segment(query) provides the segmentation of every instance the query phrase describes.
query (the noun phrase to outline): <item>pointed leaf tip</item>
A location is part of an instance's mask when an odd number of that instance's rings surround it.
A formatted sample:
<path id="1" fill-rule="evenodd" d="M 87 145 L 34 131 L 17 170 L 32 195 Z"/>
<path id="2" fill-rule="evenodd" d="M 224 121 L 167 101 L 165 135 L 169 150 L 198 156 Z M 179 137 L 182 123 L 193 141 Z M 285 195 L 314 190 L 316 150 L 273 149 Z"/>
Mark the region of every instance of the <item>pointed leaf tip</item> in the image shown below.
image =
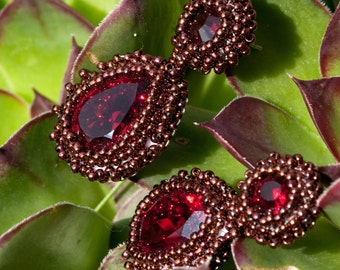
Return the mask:
<path id="1" fill-rule="evenodd" d="M 320 65 L 321 72 L 323 77 L 337 76 L 340 75 L 340 3 L 336 9 L 327 28 L 322 41 L 319 57 Z"/>
<path id="2" fill-rule="evenodd" d="M 329 149 L 336 159 L 340 162 L 340 77 L 333 77 L 307 81 L 292 78 L 299 88 L 307 106 L 310 114 L 318 130 Z"/>
<path id="3" fill-rule="evenodd" d="M 328 219 L 339 229 L 340 229 L 340 179 L 339 179 L 332 183 L 332 184 L 322 195 L 319 199 L 318 203 L 320 208 L 322 209 Z"/>
<path id="4" fill-rule="evenodd" d="M 33 89 L 34 93 L 34 99 L 32 104 L 31 105 L 30 110 L 31 118 L 33 118 L 43 113 L 48 112 L 50 111 L 54 103 L 49 99 L 44 96 L 37 91 L 38 90 Z"/>
<path id="5" fill-rule="evenodd" d="M 327 149 L 318 142 L 314 133 L 307 131 L 300 122 L 279 108 L 262 100 L 253 97 L 245 96 L 237 99 L 232 102 L 221 111 L 216 117 L 209 121 L 198 125 L 209 131 L 221 145 L 225 147 L 236 159 L 246 166 L 252 168 L 259 160 L 268 156 L 268 154 L 274 151 L 283 154 L 292 154 L 301 153 L 307 160 L 312 160 L 316 163 L 321 162 L 325 156 L 329 159 Z M 312 144 L 315 149 L 310 149 Z"/>

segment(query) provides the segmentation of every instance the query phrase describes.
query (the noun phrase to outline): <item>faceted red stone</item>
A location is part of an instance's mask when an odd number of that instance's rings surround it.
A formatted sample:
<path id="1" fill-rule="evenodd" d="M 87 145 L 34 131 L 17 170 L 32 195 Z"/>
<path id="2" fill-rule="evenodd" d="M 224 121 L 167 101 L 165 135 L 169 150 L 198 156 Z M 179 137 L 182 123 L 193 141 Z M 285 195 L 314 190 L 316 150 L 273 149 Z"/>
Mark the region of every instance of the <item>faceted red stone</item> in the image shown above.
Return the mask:
<path id="1" fill-rule="evenodd" d="M 142 226 L 140 233 L 140 239 L 139 244 L 145 253 L 158 250 L 166 250 L 179 245 L 190 238 L 191 234 L 199 231 L 199 225 L 206 220 L 205 208 L 203 201 L 203 196 L 185 191 L 181 190 L 177 190 L 170 193 L 163 195 L 146 211 Z"/>
<path id="2" fill-rule="evenodd" d="M 83 138 L 88 146 L 95 145 L 102 145 L 110 141 L 115 141 L 121 135 L 127 132 L 131 129 L 133 123 L 140 117 L 140 113 L 146 103 L 147 95 L 147 82 L 144 80 L 131 79 L 127 77 L 123 77 L 118 79 L 110 79 L 106 81 L 101 85 L 93 86 L 84 97 L 81 98 L 74 111 L 71 130 L 75 133 L 83 136 Z"/>
<path id="3" fill-rule="evenodd" d="M 278 214 L 280 210 L 285 207 L 288 201 L 289 189 L 284 181 L 284 178 L 278 177 L 269 177 L 269 176 L 260 181 L 254 184 L 253 188 L 249 195 L 251 198 L 251 202 L 253 206 L 256 206 L 264 211 L 271 210 L 273 214 Z"/>
<path id="4" fill-rule="evenodd" d="M 203 14 L 198 16 L 196 20 L 196 25 L 194 25 L 194 27 L 197 32 L 197 37 L 196 39 L 198 43 L 204 43 L 211 40 L 214 36 L 217 30 L 221 27 L 221 23 L 220 19 L 216 16 L 215 16 L 210 13 L 205 13 Z"/>

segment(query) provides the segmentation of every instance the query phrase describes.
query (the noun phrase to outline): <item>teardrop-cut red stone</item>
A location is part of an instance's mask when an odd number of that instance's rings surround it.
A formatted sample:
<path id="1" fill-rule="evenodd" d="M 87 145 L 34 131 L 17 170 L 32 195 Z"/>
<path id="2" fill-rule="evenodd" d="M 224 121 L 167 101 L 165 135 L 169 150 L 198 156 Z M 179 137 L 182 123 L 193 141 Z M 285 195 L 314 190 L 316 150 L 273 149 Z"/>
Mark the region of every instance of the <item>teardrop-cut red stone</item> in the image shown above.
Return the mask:
<path id="1" fill-rule="evenodd" d="M 203 202 L 203 196 L 183 190 L 177 190 L 170 193 L 161 195 L 159 199 L 145 213 L 140 233 L 140 240 L 139 244 L 143 252 L 147 253 L 151 251 L 163 250 L 163 251 L 179 245 L 190 238 L 191 234 L 199 231 L 200 224 L 204 222 L 206 218 L 205 209 Z"/>
<path id="2" fill-rule="evenodd" d="M 278 176 L 274 177 L 269 176 L 260 181 L 254 184 L 252 191 L 251 189 L 251 194 L 248 195 L 251 197 L 251 202 L 253 206 L 258 206 L 258 208 L 264 211 L 271 210 L 273 214 L 278 214 L 280 210 L 286 206 L 288 202 L 289 189 L 283 178 Z"/>
<path id="3" fill-rule="evenodd" d="M 147 97 L 147 88 L 148 84 L 146 80 L 136 79 L 132 79 L 128 77 L 123 77 L 116 79 L 108 79 L 101 84 L 93 86 L 79 101 L 74 111 L 71 130 L 75 133 L 83 136 L 86 145 L 99 148 L 109 141 L 116 141 L 117 138 L 130 130 L 134 122 L 140 117 L 140 113 L 146 103 Z"/>
<path id="4" fill-rule="evenodd" d="M 196 35 L 196 39 L 198 43 L 204 43 L 210 41 L 214 36 L 216 32 L 221 26 L 221 22 L 219 18 L 220 17 L 215 16 L 210 13 L 205 13 L 197 16 L 199 17 L 196 19 L 196 23 L 194 27 L 197 33 Z"/>

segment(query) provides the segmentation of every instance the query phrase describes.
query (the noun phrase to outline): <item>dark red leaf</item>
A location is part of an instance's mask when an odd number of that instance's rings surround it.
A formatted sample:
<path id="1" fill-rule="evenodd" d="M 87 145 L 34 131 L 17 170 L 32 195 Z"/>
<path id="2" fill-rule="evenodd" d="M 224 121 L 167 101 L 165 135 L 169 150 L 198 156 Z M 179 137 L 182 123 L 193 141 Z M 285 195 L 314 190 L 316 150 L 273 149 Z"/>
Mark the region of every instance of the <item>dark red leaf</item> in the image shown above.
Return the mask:
<path id="1" fill-rule="evenodd" d="M 269 153 L 274 151 L 283 154 L 292 154 L 299 153 L 303 155 L 306 160 L 313 160 L 317 165 L 326 160 L 332 160 L 329 153 L 325 147 L 321 145 L 315 134 L 306 129 L 300 122 L 281 109 L 260 99 L 246 96 L 237 99 L 232 102 L 226 107 L 213 119 L 207 122 L 198 125 L 208 130 L 216 139 L 225 148 L 238 160 L 247 167 L 253 167 L 256 162 L 268 156 Z"/>
<path id="2" fill-rule="evenodd" d="M 340 5 L 338 5 L 328 26 L 321 45 L 320 52 L 320 67 L 322 75 L 325 77 L 335 76 L 340 75 Z"/>
<path id="3" fill-rule="evenodd" d="M 331 78 L 326 78 L 308 81 L 299 80 L 295 78 L 292 78 L 300 89 L 311 116 L 322 137 L 333 155 L 340 162 L 340 86 L 340 77 L 333 77 Z"/>
<path id="4" fill-rule="evenodd" d="M 41 94 L 36 90 L 34 88 L 34 99 L 32 104 L 31 105 L 30 110 L 31 118 L 33 118 L 45 112 L 46 112 L 50 111 L 54 103 L 52 101 Z"/>

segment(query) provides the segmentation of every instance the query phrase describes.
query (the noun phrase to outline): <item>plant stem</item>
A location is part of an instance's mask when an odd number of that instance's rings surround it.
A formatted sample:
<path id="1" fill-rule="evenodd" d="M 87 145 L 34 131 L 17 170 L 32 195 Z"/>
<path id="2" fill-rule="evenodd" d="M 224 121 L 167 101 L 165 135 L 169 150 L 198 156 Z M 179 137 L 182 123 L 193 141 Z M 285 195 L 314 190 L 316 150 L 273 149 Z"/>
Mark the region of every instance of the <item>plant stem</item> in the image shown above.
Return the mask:
<path id="1" fill-rule="evenodd" d="M 98 213 L 103 207 L 111 198 L 119 189 L 124 182 L 122 181 L 120 182 L 118 182 L 110 191 L 100 202 L 95 208 L 94 211 Z"/>

